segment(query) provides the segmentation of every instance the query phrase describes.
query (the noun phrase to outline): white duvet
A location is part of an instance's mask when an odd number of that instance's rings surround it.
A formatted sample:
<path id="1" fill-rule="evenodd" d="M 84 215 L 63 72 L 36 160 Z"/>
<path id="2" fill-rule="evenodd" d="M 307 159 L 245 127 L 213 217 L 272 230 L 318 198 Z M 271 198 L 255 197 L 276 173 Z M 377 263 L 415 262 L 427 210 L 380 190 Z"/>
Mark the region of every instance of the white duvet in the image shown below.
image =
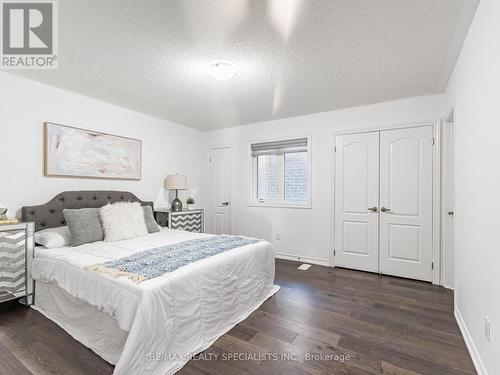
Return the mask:
<path id="1" fill-rule="evenodd" d="M 55 283 L 71 295 L 92 305 L 116 319 L 121 329 L 129 333 L 123 352 L 115 368 L 115 374 L 170 374 L 181 368 L 193 355 L 206 349 L 219 337 L 245 318 L 280 288 L 274 285 L 274 248 L 270 243 L 263 241 L 231 250 L 188 265 L 168 274 L 138 284 L 125 278 L 117 278 L 84 270 L 85 266 L 123 257 L 152 248 L 210 235 L 163 229 L 159 232 L 135 239 L 115 242 L 98 242 L 75 247 L 67 247 L 56 249 L 37 249 L 31 268 L 32 278 L 45 282 Z"/>

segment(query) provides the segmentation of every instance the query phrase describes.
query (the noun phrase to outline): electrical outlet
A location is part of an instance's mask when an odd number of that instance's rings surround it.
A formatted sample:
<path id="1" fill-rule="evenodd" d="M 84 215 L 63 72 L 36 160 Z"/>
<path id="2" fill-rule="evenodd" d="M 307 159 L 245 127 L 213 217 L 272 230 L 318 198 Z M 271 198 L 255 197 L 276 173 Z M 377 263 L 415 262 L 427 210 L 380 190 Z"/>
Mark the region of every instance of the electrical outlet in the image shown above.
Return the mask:
<path id="1" fill-rule="evenodd" d="M 275 240 L 280 240 L 280 233 L 276 233 L 275 236 Z"/>
<path id="2" fill-rule="evenodd" d="M 489 343 L 491 339 L 491 321 L 489 317 L 487 316 L 485 316 L 485 335 Z"/>

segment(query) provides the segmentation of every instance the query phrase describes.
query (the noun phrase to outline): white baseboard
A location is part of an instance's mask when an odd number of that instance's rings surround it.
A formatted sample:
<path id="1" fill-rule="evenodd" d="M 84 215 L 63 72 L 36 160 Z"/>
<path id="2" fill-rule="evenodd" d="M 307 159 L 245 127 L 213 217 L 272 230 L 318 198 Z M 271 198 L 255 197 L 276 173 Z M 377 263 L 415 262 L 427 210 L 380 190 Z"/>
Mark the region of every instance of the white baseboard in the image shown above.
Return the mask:
<path id="1" fill-rule="evenodd" d="M 439 286 L 440 285 L 447 289 L 454 290 L 454 287 L 449 285 L 444 279 L 441 279 L 440 282 Z"/>
<path id="2" fill-rule="evenodd" d="M 481 358 L 476 346 L 475 345 L 470 334 L 466 324 L 456 304 L 455 305 L 454 312 L 456 320 L 461 332 L 466 344 L 468 350 L 478 375 L 488 375 L 488 373 Z"/>
<path id="3" fill-rule="evenodd" d="M 445 281 L 444 277 L 441 277 L 439 285 L 443 286 L 445 288 L 449 289 L 454 290 L 454 286 L 450 285 L 450 284 L 446 279 Z"/>
<path id="4" fill-rule="evenodd" d="M 304 262 L 323 266 L 330 266 L 330 262 L 327 260 L 315 258 L 306 257 L 300 256 L 284 253 L 276 253 L 276 258 L 280 259 L 296 261 Z"/>

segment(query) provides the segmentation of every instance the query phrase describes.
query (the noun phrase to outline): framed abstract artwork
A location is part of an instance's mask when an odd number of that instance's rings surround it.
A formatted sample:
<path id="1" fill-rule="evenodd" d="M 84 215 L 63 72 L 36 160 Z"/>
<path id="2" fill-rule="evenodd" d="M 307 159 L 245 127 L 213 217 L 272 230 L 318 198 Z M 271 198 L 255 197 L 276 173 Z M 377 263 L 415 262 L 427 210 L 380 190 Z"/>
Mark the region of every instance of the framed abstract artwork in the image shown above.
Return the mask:
<path id="1" fill-rule="evenodd" d="M 95 131 L 66 126 L 47 122 L 44 126 L 44 176 L 113 179 L 140 180 L 142 171 L 142 141 L 140 140 L 113 135 Z"/>

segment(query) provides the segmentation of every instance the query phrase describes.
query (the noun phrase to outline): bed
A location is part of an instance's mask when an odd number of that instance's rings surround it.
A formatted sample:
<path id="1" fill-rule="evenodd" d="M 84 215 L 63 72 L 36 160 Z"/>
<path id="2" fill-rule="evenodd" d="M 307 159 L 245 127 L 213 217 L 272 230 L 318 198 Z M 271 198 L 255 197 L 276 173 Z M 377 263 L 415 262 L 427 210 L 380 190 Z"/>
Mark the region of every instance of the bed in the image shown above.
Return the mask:
<path id="1" fill-rule="evenodd" d="M 274 248 L 267 241 L 258 241 L 193 262 L 167 274 L 138 283 L 127 278 L 89 271 L 89 265 L 119 259 L 160 246 L 176 244 L 213 237 L 207 234 L 198 234 L 164 228 L 159 232 L 135 239 L 113 242 L 100 241 L 79 246 L 54 249 L 36 248 L 30 268 L 35 284 L 34 308 L 59 325 L 77 340 L 91 349 L 107 361 L 115 365 L 115 374 L 171 374 L 183 367 L 194 355 L 206 349 L 221 336 L 247 317 L 280 288 L 274 284 Z M 62 209 L 67 208 L 101 207 L 109 202 L 128 201 L 139 202 L 143 205 L 152 205 L 127 192 L 105 191 L 62 192 L 46 204 L 22 208 L 23 220 L 33 221 L 37 230 L 65 225 Z"/>

